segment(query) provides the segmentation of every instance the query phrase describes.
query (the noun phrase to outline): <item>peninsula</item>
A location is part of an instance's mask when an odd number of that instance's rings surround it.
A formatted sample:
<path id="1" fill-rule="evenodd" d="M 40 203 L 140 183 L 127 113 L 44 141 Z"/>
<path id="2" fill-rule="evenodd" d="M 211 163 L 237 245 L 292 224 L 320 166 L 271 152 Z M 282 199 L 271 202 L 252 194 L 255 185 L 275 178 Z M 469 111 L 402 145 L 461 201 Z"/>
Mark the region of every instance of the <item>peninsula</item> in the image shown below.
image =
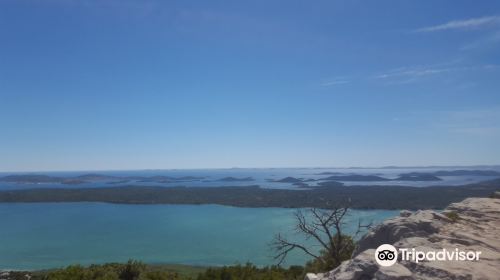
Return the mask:
<path id="1" fill-rule="evenodd" d="M 257 185 L 232 187 L 180 187 L 126 186 L 91 188 L 44 188 L 0 191 L 0 203 L 19 202 L 102 202 L 126 204 L 214 204 L 244 207 L 280 207 L 291 208 L 310 207 L 327 208 L 333 205 L 350 201 L 351 207 L 361 209 L 442 209 L 448 204 L 462 200 L 467 197 L 488 197 L 491 193 L 500 190 L 500 179 L 459 186 L 441 186 L 419 187 L 397 186 L 344 186 L 336 184 L 322 186 L 306 190 L 274 189 L 261 188 Z"/>

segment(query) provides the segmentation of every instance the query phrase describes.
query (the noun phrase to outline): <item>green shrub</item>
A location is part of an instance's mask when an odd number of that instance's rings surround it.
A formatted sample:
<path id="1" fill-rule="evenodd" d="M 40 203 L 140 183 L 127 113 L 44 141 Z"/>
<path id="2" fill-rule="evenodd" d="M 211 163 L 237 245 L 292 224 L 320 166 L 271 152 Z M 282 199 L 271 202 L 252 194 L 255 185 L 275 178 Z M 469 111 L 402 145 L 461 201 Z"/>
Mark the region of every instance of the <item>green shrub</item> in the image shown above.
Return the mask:
<path id="1" fill-rule="evenodd" d="M 455 211 L 451 211 L 449 212 L 445 212 L 444 215 L 448 218 L 454 223 L 458 221 L 460 218 L 458 214 L 459 213 L 453 212 Z"/>
<path id="2" fill-rule="evenodd" d="M 147 271 L 147 266 L 139 261 L 130 260 L 124 264 L 113 263 L 100 265 L 92 265 L 88 267 L 85 267 L 78 265 L 69 266 L 63 269 L 59 269 L 35 275 L 33 275 L 32 280 L 174 280 L 181 279 L 176 273 L 168 271 Z"/>
<path id="3" fill-rule="evenodd" d="M 299 266 L 292 266 L 287 269 L 276 266 L 268 266 L 263 268 L 259 268 L 249 263 L 243 266 L 241 265 L 226 266 L 218 268 L 209 268 L 203 273 L 199 274 L 197 280 L 299 280 L 303 280 L 303 267 Z"/>

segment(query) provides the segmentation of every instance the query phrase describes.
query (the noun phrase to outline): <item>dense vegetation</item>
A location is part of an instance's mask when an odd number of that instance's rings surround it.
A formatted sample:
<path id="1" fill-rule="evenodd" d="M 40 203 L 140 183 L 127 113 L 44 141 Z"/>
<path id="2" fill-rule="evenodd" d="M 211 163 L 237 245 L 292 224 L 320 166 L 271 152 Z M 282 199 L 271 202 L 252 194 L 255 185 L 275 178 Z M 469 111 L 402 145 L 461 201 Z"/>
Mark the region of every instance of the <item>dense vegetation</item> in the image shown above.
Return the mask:
<path id="1" fill-rule="evenodd" d="M 10 272 L 10 276 L 2 275 L 0 279 L 13 280 L 119 280 L 300 280 L 304 278 L 306 272 L 319 272 L 328 270 L 317 262 L 309 262 L 305 268 L 301 266 L 293 266 L 286 268 L 275 266 L 268 266 L 260 268 L 248 263 L 244 265 L 234 265 L 230 266 L 202 268 L 198 267 L 189 267 L 185 266 L 180 270 L 176 268 L 172 269 L 170 265 L 164 266 L 154 266 L 146 265 L 140 262 L 131 260 L 125 264 L 111 263 L 99 265 L 93 265 L 86 267 L 75 265 L 69 266 L 65 268 L 46 271 L 30 272 Z"/>
<path id="2" fill-rule="evenodd" d="M 331 185 L 325 184 L 320 187 L 308 190 L 264 189 L 257 186 L 237 187 L 157 187 L 129 186 L 94 188 L 58 189 L 42 189 L 10 190 L 0 191 L 0 203 L 13 202 L 100 202 L 132 204 L 214 204 L 244 207 L 282 207 L 293 208 L 308 207 L 327 208 L 350 199 L 352 208 L 375 209 L 441 209 L 451 203 L 460 201 L 467 197 L 488 197 L 491 193 L 500 189 L 500 179 L 462 186 L 442 186 L 420 187 L 394 186 L 340 186 L 334 183 Z"/>
<path id="3" fill-rule="evenodd" d="M 197 280 L 281 280 L 285 279 L 290 280 L 302 280 L 304 277 L 304 268 L 300 266 L 293 266 L 289 268 L 285 268 L 274 266 L 259 268 L 251 264 L 243 265 L 227 266 L 219 268 L 209 268 L 203 273 L 198 275 Z"/>
<path id="4" fill-rule="evenodd" d="M 285 280 L 296 280 L 304 278 L 304 268 L 300 266 L 292 266 L 288 268 L 284 268 L 276 266 L 271 266 L 259 268 L 251 264 L 204 268 L 201 272 L 199 268 L 195 268 L 191 271 L 182 273 L 162 266 L 152 267 L 136 261 L 130 261 L 125 264 L 110 263 L 101 265 L 93 265 L 86 267 L 78 265 L 69 266 L 65 268 L 47 271 L 31 272 L 10 272 L 9 276 L 3 275 L 1 279 L 12 280 L 120 280 Z"/>
<path id="5" fill-rule="evenodd" d="M 10 272 L 8 276 L 0 275 L 0 279 L 15 280 L 74 280 L 164 280 L 181 280 L 196 279 L 198 275 L 204 273 L 207 268 L 191 266 L 175 265 L 147 265 L 138 261 L 130 260 L 126 264 L 110 263 L 99 265 L 91 265 L 87 267 L 77 265 L 73 265 L 60 269 L 54 269 L 45 271 L 27 272 L 18 271 L 16 272 Z"/>

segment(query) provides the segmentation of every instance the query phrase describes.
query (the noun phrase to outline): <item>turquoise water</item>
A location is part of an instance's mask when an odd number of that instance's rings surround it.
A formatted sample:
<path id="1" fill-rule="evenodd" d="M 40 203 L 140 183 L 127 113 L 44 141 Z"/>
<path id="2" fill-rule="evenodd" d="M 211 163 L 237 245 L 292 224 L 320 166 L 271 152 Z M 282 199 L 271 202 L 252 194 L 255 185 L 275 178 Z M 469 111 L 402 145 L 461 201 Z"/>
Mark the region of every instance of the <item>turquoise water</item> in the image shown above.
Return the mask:
<path id="1" fill-rule="evenodd" d="M 133 258 L 150 263 L 175 263 L 199 265 L 227 265 L 249 261 L 258 265 L 274 264 L 268 245 L 276 232 L 290 232 L 293 228 L 293 209 L 271 208 L 240 208 L 212 205 L 123 205 L 100 203 L 14 203 L 12 204 L 0 204 L 0 269 L 38 269 L 59 267 L 77 263 L 84 264 L 123 261 Z M 379 222 L 387 218 L 397 215 L 397 211 L 375 210 L 365 211 L 353 210 L 350 219 L 355 222 L 349 223 L 351 230 L 358 220 Z M 308 258 L 300 254 L 294 254 L 287 264 L 303 264 Z M 296 235 L 288 235 L 295 240 L 302 239 Z"/>

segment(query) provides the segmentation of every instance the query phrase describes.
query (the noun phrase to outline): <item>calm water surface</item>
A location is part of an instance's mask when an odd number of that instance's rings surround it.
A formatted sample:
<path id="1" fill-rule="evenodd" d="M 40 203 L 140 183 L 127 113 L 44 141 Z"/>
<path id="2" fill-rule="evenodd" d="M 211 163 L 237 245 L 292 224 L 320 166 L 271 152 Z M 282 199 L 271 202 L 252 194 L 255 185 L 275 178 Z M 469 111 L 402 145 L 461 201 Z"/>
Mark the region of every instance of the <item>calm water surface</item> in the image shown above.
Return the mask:
<path id="1" fill-rule="evenodd" d="M 0 269 L 38 269 L 60 267 L 75 263 L 86 264 L 119 261 L 125 261 L 131 258 L 150 263 L 175 263 L 199 265 L 228 265 L 250 261 L 258 265 L 266 265 L 274 263 L 268 245 L 276 232 L 289 232 L 293 227 L 293 210 L 278 208 L 241 208 L 212 205 L 123 205 L 99 203 L 14 203 L 12 204 L 0 204 Z M 350 219 L 355 222 L 351 223 L 351 230 L 358 220 L 379 222 L 387 218 L 398 215 L 398 211 L 376 210 L 365 211 L 353 210 Z M 300 254 L 294 254 L 287 264 L 302 264 L 308 259 Z M 295 235 L 289 235 L 294 239 L 301 239 Z"/>

